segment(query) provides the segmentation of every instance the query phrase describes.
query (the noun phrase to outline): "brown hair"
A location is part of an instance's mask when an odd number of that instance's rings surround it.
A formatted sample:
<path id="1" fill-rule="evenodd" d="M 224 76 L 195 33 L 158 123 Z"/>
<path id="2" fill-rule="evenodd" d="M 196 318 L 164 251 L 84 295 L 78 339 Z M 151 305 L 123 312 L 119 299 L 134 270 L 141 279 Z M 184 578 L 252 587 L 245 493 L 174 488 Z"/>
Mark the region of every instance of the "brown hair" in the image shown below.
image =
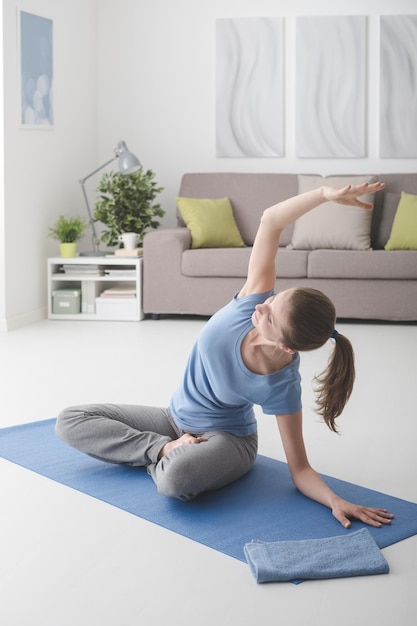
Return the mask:
<path id="1" fill-rule="evenodd" d="M 309 288 L 297 288 L 292 291 L 286 327 L 283 331 L 282 341 L 287 347 L 297 351 L 308 351 L 321 347 L 333 334 L 335 328 L 336 314 L 334 305 L 328 297 L 320 291 Z M 315 377 L 317 397 L 317 411 L 331 430 L 337 432 L 335 420 L 341 413 L 351 394 L 355 377 L 354 354 L 350 341 L 343 335 L 337 334 L 334 349 L 328 361 L 327 367 L 322 373 Z"/>

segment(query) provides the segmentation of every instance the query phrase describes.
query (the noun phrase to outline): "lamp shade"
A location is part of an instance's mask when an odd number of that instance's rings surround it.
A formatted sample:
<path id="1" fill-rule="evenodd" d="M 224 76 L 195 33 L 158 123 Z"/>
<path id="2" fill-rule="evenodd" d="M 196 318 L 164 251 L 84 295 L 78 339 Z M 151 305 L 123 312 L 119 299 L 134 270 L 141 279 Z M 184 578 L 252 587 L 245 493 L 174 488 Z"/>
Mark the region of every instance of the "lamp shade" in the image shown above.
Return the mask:
<path id="1" fill-rule="evenodd" d="M 123 175 L 128 175 L 142 169 L 142 165 L 137 157 L 129 151 L 124 141 L 118 141 L 117 147 L 115 151 L 118 156 L 118 160 L 119 172 Z"/>

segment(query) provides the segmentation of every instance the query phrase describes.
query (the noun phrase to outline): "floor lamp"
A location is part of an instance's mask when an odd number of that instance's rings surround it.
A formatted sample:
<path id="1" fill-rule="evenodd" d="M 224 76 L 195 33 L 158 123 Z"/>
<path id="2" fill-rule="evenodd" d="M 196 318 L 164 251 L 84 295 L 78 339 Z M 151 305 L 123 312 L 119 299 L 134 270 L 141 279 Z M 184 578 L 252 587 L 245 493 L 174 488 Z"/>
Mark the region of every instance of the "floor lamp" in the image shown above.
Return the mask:
<path id="1" fill-rule="evenodd" d="M 129 175 L 143 168 L 138 158 L 132 153 L 128 149 L 124 141 L 119 141 L 114 151 L 114 156 L 109 160 L 79 181 L 80 182 L 87 210 L 88 217 L 88 221 L 92 231 L 92 235 L 93 251 L 82 253 L 79 255 L 84 256 L 103 256 L 107 254 L 107 252 L 100 252 L 99 249 L 100 239 L 97 234 L 95 223 L 88 199 L 85 187 L 85 182 L 94 175 L 111 163 L 118 159 L 118 164 L 120 175 Z"/>

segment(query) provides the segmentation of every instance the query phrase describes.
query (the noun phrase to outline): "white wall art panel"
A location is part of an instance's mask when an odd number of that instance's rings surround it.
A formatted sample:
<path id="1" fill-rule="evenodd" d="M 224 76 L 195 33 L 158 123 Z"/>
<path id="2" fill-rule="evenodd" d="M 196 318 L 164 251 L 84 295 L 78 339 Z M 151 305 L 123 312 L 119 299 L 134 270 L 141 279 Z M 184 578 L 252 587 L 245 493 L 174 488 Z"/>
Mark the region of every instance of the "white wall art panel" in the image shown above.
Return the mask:
<path id="1" fill-rule="evenodd" d="M 283 157 L 283 18 L 248 18 L 246 19 L 216 19 L 216 152 L 218 157 Z"/>
<path id="2" fill-rule="evenodd" d="M 335 16 L 311 17 L 297 17 L 296 26 L 296 153 L 298 157 L 335 158 L 347 158 L 364 157 L 366 148 L 365 131 L 365 89 L 366 67 L 366 16 Z"/>
<path id="3" fill-rule="evenodd" d="M 380 156 L 396 158 L 407 157 L 417 157 L 417 15 L 381 16 L 380 21 Z"/>

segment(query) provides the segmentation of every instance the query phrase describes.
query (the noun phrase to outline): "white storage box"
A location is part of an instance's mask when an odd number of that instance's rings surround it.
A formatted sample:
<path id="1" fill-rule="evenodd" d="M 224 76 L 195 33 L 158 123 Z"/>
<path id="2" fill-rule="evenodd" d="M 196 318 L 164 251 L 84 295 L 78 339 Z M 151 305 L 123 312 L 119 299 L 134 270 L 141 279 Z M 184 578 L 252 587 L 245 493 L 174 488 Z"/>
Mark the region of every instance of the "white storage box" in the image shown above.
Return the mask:
<path id="1" fill-rule="evenodd" d="M 136 298 L 123 298 L 97 297 L 95 301 L 96 305 L 96 315 L 99 316 L 111 319 L 134 319 L 137 315 L 137 310 L 138 302 Z"/>

